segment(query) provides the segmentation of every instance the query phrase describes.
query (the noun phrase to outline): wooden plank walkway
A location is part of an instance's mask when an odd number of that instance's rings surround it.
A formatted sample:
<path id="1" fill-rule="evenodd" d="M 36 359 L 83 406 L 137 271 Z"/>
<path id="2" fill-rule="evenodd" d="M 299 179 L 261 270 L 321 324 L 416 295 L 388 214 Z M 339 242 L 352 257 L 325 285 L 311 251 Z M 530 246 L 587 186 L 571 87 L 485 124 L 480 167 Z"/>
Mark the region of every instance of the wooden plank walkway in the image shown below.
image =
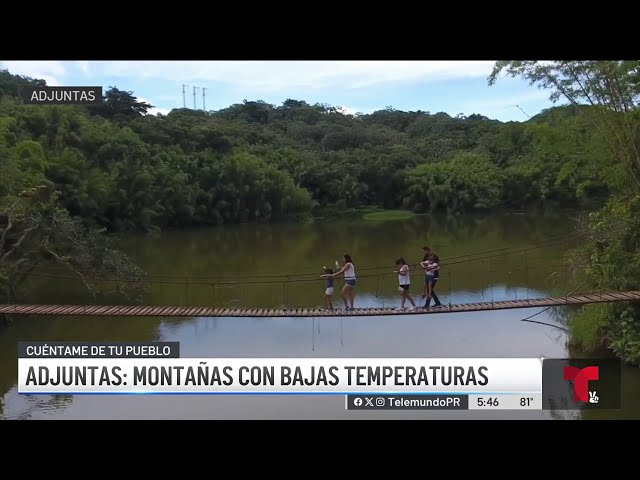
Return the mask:
<path id="1" fill-rule="evenodd" d="M 358 308 L 347 311 L 342 309 L 328 310 L 318 308 L 300 309 L 265 309 L 255 308 L 251 309 L 186 306 L 169 306 L 59 305 L 0 305 L 0 314 L 31 315 L 109 316 L 200 317 L 330 317 L 353 316 L 406 315 L 417 315 L 441 313 L 469 312 L 542 307 L 583 304 L 634 301 L 640 300 L 640 291 L 594 293 L 551 298 L 542 298 L 444 305 L 436 307 L 399 310 L 392 308 Z"/>

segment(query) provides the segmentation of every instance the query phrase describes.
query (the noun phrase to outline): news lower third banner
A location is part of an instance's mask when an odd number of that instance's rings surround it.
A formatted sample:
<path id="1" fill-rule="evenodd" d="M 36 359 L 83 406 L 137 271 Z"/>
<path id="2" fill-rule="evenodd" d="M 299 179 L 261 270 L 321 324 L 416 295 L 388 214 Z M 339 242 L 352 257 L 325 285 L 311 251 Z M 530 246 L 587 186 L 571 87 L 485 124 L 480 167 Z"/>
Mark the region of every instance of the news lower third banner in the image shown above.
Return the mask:
<path id="1" fill-rule="evenodd" d="M 347 410 L 434 409 L 450 409 L 569 410 L 587 408 L 620 409 L 620 362 L 604 359 L 477 358 L 181 358 L 179 342 L 128 343 L 108 342 L 20 342 L 18 346 L 18 389 L 20 394 L 104 394 L 125 394 L 312 395 L 343 395 Z"/>

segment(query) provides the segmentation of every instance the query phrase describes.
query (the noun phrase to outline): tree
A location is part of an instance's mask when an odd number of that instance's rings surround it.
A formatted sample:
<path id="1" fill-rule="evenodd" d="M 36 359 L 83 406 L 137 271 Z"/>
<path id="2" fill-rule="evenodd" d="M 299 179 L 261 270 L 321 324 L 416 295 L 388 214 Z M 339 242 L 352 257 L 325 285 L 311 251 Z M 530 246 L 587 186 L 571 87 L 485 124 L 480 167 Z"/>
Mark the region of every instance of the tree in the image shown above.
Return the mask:
<path id="1" fill-rule="evenodd" d="M 551 100 L 566 99 L 590 122 L 608 147 L 618 171 L 624 173 L 608 177 L 615 189 L 612 197 L 601 211 L 591 213 L 581 228 L 589 228 L 594 234 L 586 246 L 572 253 L 573 260 L 582 280 L 594 290 L 635 290 L 640 288 L 640 241 L 638 220 L 640 213 L 640 123 L 638 104 L 640 97 L 640 61 L 564 61 L 548 62 L 526 61 L 497 61 L 489 80 L 493 85 L 501 72 L 527 79 L 531 83 L 551 91 Z M 622 360 L 640 365 L 640 306 L 636 303 L 582 307 L 570 320 L 572 345 L 588 350 L 602 345 L 612 349 Z M 565 166 L 559 178 L 571 177 L 574 169 Z"/>
<path id="2" fill-rule="evenodd" d="M 640 61 L 556 61 L 550 62 L 528 61 L 498 61 L 489 78 L 489 84 L 493 85 L 501 73 L 526 79 L 533 85 L 550 90 L 550 100 L 557 101 L 563 98 L 578 107 L 589 106 L 589 109 L 579 108 L 579 112 L 586 115 L 589 120 L 615 155 L 624 171 L 635 181 L 635 188 L 640 187 L 640 125 L 637 106 L 640 99 Z M 621 183 L 627 183 L 620 177 Z"/>
<path id="3" fill-rule="evenodd" d="M 6 69 L 0 69 L 0 98 L 4 95 L 11 97 L 18 97 L 20 93 L 21 88 L 25 86 L 32 86 L 41 87 L 46 86 L 46 82 L 43 80 L 30 78 L 25 76 L 13 75 Z"/>
<path id="4" fill-rule="evenodd" d="M 104 96 L 102 105 L 91 107 L 91 111 L 95 114 L 112 120 L 120 118 L 130 119 L 147 114 L 148 110 L 155 107 L 148 103 L 138 101 L 131 91 L 123 91 L 111 86 Z"/>
<path id="5" fill-rule="evenodd" d="M 408 172 L 407 186 L 406 190 L 408 194 L 404 199 L 404 205 L 418 211 L 429 211 L 434 212 L 443 211 L 449 213 L 464 213 L 475 210 L 486 210 L 498 206 L 502 194 L 504 178 L 501 172 L 486 156 L 469 153 L 461 153 L 446 161 L 420 165 Z"/>
<path id="6" fill-rule="evenodd" d="M 35 187 L 21 193 L 18 198 L 5 198 L 0 207 L 0 283 L 4 287 L 0 297 L 7 302 L 22 301 L 27 291 L 20 290 L 26 279 L 33 274 L 79 280 L 94 298 L 103 293 L 118 293 L 130 300 L 139 300 L 146 289 L 142 271 L 124 254 L 115 248 L 114 241 L 105 235 L 103 230 L 86 228 L 79 217 L 71 217 L 68 212 L 56 205 L 57 196 L 50 183 Z M 48 273 L 42 273 L 41 268 L 49 268 Z"/>
<path id="7" fill-rule="evenodd" d="M 145 290 L 142 271 L 124 254 L 115 248 L 114 241 L 105 235 L 103 229 L 90 229 L 84 226 L 81 217 L 71 217 L 66 209 L 59 206 L 59 195 L 53 183 L 45 179 L 40 157 L 41 153 L 39 144 L 22 142 L 15 147 L 8 146 L 0 140 L 0 175 L 3 180 L 0 190 L 0 298 L 7 302 L 20 301 L 28 293 L 23 287 L 27 278 L 43 266 L 56 267 L 58 276 L 79 280 L 94 297 L 110 289 L 129 298 L 138 298 Z"/>

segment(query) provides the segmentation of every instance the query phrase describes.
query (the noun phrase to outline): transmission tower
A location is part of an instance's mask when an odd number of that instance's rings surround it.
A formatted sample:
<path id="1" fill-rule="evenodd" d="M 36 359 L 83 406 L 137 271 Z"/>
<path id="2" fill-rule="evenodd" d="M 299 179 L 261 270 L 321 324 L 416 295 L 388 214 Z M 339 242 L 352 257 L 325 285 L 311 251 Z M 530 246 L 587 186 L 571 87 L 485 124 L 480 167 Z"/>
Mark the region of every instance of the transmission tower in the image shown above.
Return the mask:
<path id="1" fill-rule="evenodd" d="M 182 86 L 183 104 L 183 108 L 187 109 L 186 108 L 186 100 L 185 87 L 188 87 L 188 85 L 184 84 Z"/>
<path id="2" fill-rule="evenodd" d="M 206 112 L 205 103 L 205 92 L 207 89 L 206 87 L 202 87 L 202 91 L 203 107 L 203 111 Z"/>
<path id="3" fill-rule="evenodd" d="M 194 110 L 197 110 L 196 97 L 196 91 L 201 87 L 193 86 L 193 96 L 194 106 Z"/>

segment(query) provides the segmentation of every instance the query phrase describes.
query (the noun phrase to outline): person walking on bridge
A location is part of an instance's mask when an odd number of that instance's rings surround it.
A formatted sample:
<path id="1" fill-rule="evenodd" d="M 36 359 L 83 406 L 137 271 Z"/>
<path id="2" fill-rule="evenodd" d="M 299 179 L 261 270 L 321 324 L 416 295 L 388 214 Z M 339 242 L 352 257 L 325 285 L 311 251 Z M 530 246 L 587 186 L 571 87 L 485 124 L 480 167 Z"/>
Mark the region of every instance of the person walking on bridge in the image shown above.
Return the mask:
<path id="1" fill-rule="evenodd" d="M 332 298 L 334 290 L 334 283 L 333 270 L 330 268 L 324 267 L 324 274 L 320 277 L 325 279 L 325 293 L 324 297 L 325 303 L 325 308 L 333 310 Z"/>
<path id="2" fill-rule="evenodd" d="M 333 273 L 333 278 L 343 273 L 344 273 L 345 284 L 342 289 L 341 293 L 345 306 L 345 310 L 353 310 L 354 308 L 355 291 L 356 281 L 355 267 L 352 259 L 349 254 L 344 254 L 343 261 L 344 259 L 344 264 L 337 272 Z"/>
<path id="3" fill-rule="evenodd" d="M 426 273 L 425 277 L 428 287 L 428 291 L 424 308 L 430 307 L 432 297 L 435 300 L 434 307 L 440 306 L 441 304 L 435 292 L 435 286 L 439 278 L 439 272 L 440 268 L 439 263 L 439 259 L 436 254 L 431 253 L 426 261 L 421 262 L 421 266 L 425 269 Z"/>
<path id="4" fill-rule="evenodd" d="M 423 289 L 422 299 L 426 299 L 428 295 L 429 290 L 429 278 L 427 269 L 425 267 L 424 286 L 424 291 Z M 423 256 L 421 264 L 421 266 L 423 262 L 427 262 L 429 257 L 431 254 L 431 250 L 429 246 L 425 246 L 422 248 L 423 252 Z"/>
<path id="5" fill-rule="evenodd" d="M 396 266 L 399 266 L 399 270 L 396 270 L 394 273 L 398 274 L 398 281 L 399 285 L 398 289 L 400 293 L 401 297 L 401 305 L 400 309 L 404 309 L 405 305 L 405 301 L 408 300 L 412 306 L 410 309 L 413 310 L 416 306 L 414 301 L 409 292 L 411 282 L 410 277 L 410 270 L 409 266 L 402 257 L 396 260 Z"/>

